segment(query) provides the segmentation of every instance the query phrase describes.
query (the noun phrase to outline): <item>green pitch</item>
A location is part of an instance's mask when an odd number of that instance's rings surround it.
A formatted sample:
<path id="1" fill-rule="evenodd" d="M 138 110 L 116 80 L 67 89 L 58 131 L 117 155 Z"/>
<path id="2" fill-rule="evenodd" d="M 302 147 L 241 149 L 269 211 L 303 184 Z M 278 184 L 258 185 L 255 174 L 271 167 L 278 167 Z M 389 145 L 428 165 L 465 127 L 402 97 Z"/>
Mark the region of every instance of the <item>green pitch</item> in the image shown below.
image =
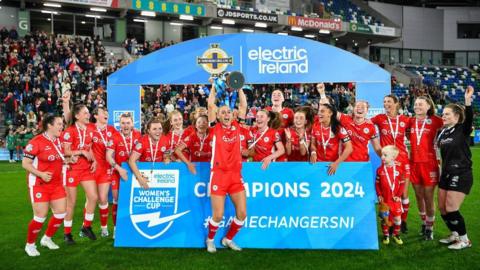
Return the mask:
<path id="1" fill-rule="evenodd" d="M 79 192 L 77 207 L 73 230 L 77 244 L 73 246 L 65 246 L 63 242 L 63 226 L 53 239 L 60 246 L 59 250 L 47 250 L 37 244 L 41 257 L 29 258 L 24 251 L 27 226 L 32 217 L 32 212 L 27 191 L 25 173 L 19 163 L 13 164 L 0 162 L 0 269 L 87 269 L 91 270 L 104 269 L 261 269 L 353 269 L 444 269 L 480 269 L 480 217 L 479 213 L 480 203 L 480 146 L 472 149 L 474 164 L 474 185 L 461 210 L 466 220 L 468 234 L 474 247 L 460 251 L 451 251 L 437 242 L 439 238 L 447 235 L 447 229 L 437 212 L 435 228 L 435 241 L 423 242 L 417 234 L 420 226 L 413 190 L 411 190 L 411 203 L 408 223 L 410 231 L 407 235 L 403 235 L 404 245 L 399 246 L 392 242 L 387 246 L 380 244 L 380 251 L 333 251 L 317 250 L 313 251 L 295 250 L 256 250 L 248 249 L 238 253 L 227 250 L 220 250 L 215 254 L 208 254 L 204 249 L 149 249 L 113 248 L 113 240 L 109 238 L 92 241 L 78 237 L 78 231 L 82 221 L 81 210 L 84 201 L 83 192 Z M 98 210 L 94 224 L 95 231 L 99 237 Z M 38 238 L 44 234 L 42 230 Z M 44 225 L 44 231 L 46 227 L 48 221 Z"/>

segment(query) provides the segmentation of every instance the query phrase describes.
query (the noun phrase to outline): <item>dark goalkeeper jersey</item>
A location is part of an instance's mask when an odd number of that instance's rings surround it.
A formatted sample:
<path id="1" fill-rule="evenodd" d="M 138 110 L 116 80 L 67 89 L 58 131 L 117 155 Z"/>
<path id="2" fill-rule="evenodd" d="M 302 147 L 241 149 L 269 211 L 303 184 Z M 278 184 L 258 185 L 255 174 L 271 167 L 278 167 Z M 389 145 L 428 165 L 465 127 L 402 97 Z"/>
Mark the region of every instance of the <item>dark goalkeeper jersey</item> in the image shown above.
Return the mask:
<path id="1" fill-rule="evenodd" d="M 442 161 L 442 172 L 447 172 L 467 170 L 471 170 L 472 166 L 471 153 L 469 145 L 469 138 L 472 128 L 473 114 L 473 110 L 471 106 L 467 106 L 465 110 L 465 120 L 463 123 L 459 123 L 452 127 L 448 128 L 443 128 L 439 133 L 437 140 L 441 155 Z"/>

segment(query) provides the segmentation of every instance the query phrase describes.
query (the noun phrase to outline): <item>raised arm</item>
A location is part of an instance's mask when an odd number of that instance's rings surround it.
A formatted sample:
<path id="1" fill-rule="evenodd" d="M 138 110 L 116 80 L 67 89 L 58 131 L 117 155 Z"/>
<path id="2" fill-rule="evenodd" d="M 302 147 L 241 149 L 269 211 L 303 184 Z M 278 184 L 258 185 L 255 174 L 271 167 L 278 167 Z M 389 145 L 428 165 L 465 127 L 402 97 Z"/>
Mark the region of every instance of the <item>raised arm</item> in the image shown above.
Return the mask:
<path id="1" fill-rule="evenodd" d="M 465 119 L 463 125 L 463 131 L 464 135 L 468 138 L 469 137 L 471 132 L 472 132 L 473 116 L 473 109 L 471 105 L 472 100 L 472 96 L 474 92 L 474 88 L 472 86 L 468 86 L 466 91 L 465 94 Z"/>
<path id="2" fill-rule="evenodd" d="M 247 99 L 243 89 L 239 89 L 238 91 L 239 97 L 239 105 L 238 112 L 239 110 L 238 117 L 239 118 L 245 120 L 247 109 L 248 104 L 247 103 Z"/>
<path id="3" fill-rule="evenodd" d="M 71 117 L 70 102 L 71 95 L 70 91 L 66 91 L 63 95 L 61 99 L 62 99 L 62 104 L 64 121 L 67 123 L 69 123 Z"/>
<path id="4" fill-rule="evenodd" d="M 217 109 L 218 109 L 215 103 L 216 95 L 216 90 L 213 82 L 213 78 L 210 78 L 209 80 L 212 84 L 210 92 L 207 100 L 208 104 L 208 120 L 210 123 L 216 121 L 216 117 Z"/>

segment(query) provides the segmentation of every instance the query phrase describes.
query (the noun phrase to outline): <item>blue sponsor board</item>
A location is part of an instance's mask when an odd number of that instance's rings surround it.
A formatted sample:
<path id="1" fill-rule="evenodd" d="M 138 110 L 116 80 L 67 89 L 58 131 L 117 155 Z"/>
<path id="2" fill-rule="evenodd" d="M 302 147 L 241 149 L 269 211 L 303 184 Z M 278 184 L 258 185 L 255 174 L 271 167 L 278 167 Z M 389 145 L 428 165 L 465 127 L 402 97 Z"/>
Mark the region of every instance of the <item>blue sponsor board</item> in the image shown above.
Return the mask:
<path id="1" fill-rule="evenodd" d="M 371 167 L 370 163 L 342 163 L 334 176 L 327 176 L 327 163 L 314 164 L 290 162 L 288 163 L 274 163 L 266 170 L 262 170 L 259 163 L 244 163 L 242 174 L 244 178 L 247 198 L 247 218 L 244 226 L 235 239 L 240 246 L 247 248 L 295 249 L 378 249 L 378 244 L 375 205 L 375 193 Z M 166 165 L 158 163 L 152 167 L 152 163 L 139 163 L 139 170 L 149 178 L 149 190 L 142 189 L 129 171 L 129 180 L 121 183 L 119 205 L 115 243 L 116 247 L 184 247 L 204 248 L 207 232 L 208 221 L 211 216 L 211 209 L 208 191 L 209 163 L 197 163 L 197 175 L 191 175 L 184 164 L 176 163 Z M 233 219 L 234 211 L 231 202 L 227 199 L 225 213 L 216 237 L 217 247 Z"/>

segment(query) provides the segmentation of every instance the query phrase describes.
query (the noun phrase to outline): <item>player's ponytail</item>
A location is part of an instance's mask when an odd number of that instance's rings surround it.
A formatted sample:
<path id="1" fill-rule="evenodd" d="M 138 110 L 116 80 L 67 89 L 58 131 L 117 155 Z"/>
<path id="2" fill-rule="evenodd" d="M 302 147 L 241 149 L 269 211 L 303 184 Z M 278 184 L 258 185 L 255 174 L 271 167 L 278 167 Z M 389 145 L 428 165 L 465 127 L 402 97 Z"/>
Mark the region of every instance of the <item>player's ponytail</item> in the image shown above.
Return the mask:
<path id="1" fill-rule="evenodd" d="M 282 123 L 280 115 L 278 112 L 268 111 L 267 114 L 269 118 L 268 124 L 268 128 L 269 127 L 276 130 L 277 129 L 278 129 L 281 127 Z"/>

